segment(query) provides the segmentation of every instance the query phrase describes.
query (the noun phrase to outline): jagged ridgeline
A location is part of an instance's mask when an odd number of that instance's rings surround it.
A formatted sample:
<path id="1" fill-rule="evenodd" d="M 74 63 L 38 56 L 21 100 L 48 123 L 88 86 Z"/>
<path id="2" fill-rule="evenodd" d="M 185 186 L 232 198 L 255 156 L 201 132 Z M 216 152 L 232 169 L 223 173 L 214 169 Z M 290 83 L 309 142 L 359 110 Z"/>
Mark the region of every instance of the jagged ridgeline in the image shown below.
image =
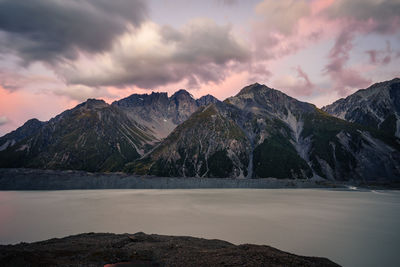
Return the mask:
<path id="1" fill-rule="evenodd" d="M 138 173 L 165 176 L 233 177 L 250 178 L 272 177 L 281 178 L 302 178 L 321 177 L 334 180 L 363 179 L 399 179 L 400 144 L 395 137 L 333 117 L 311 104 L 301 102 L 278 91 L 259 84 L 253 84 L 243 89 L 239 94 L 224 101 L 200 109 L 179 126 L 153 150 L 139 160 L 127 165 L 127 170 Z"/>
<path id="2" fill-rule="evenodd" d="M 377 128 L 390 134 L 400 138 L 400 79 L 398 78 L 393 79 L 393 80 L 375 84 L 368 88 L 360 90 L 344 99 L 341 99 L 323 108 L 325 111 L 334 116 L 372 128 Z"/>
<path id="3" fill-rule="evenodd" d="M 70 110 L 64 112 L 47 122 L 41 122 L 37 120 L 30 120 L 16 130 L 0 138 L 0 167 L 19 167 L 53 169 L 67 169 L 93 171 L 120 171 L 124 169 L 125 164 L 141 157 L 165 137 L 180 123 L 185 120 L 200 106 L 219 101 L 217 99 L 209 95 L 196 100 L 185 90 L 180 90 L 170 97 L 165 93 L 156 93 L 140 95 L 134 94 L 127 98 L 117 101 L 110 105 L 101 100 L 90 99 Z"/>
<path id="4" fill-rule="evenodd" d="M 48 122 L 29 121 L 23 126 L 0 139 L 0 166 L 63 169 L 76 169 L 92 171 L 122 171 L 155 176 L 261 178 L 267 177 L 301 179 L 317 177 L 333 180 L 400 180 L 400 142 L 393 131 L 386 131 L 378 125 L 363 124 L 345 117 L 348 121 L 333 116 L 311 104 L 299 101 L 281 92 L 259 84 L 254 84 L 244 88 L 235 96 L 221 102 L 209 95 L 196 100 L 187 92 L 182 89 L 169 98 L 166 93 L 153 93 L 149 95 L 133 95 L 109 105 L 101 101 L 91 100 L 61 114 Z M 389 97 L 391 113 L 397 118 L 399 109 L 399 78 L 386 83 L 385 88 L 390 88 Z M 388 128 L 398 127 L 398 120 L 386 120 Z M 375 85 L 368 89 L 379 91 Z"/>

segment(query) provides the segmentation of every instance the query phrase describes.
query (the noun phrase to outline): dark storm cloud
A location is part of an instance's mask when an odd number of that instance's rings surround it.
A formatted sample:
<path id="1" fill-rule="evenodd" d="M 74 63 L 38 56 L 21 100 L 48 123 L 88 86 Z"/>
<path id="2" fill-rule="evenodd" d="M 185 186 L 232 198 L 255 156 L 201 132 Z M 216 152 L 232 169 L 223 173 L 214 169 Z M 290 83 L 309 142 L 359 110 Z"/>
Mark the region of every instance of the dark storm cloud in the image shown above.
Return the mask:
<path id="1" fill-rule="evenodd" d="M 0 44 L 3 52 L 16 52 L 26 64 L 35 61 L 53 62 L 65 59 L 75 59 L 79 50 L 90 52 L 101 52 L 110 48 L 112 42 L 117 36 L 126 31 L 128 24 L 138 25 L 146 18 L 147 8 L 143 0 L 70 0 L 66 1 L 44 0 L 0 0 Z"/>
<path id="2" fill-rule="evenodd" d="M 141 28 L 136 31 L 121 38 L 117 46 L 107 53 L 90 62 L 91 66 L 83 66 L 78 63 L 73 66 L 67 65 L 59 70 L 70 84 L 82 84 L 88 86 L 114 86 L 121 87 L 129 85 L 134 85 L 144 88 L 152 88 L 170 83 L 179 82 L 185 79 L 191 88 L 196 87 L 199 83 L 218 82 L 224 79 L 232 64 L 247 62 L 250 58 L 250 53 L 246 46 L 234 37 L 230 26 L 219 26 L 213 21 L 205 19 L 199 19 L 190 22 L 181 29 L 177 29 L 167 26 L 162 27 L 152 23 L 143 24 Z"/>
<path id="3" fill-rule="evenodd" d="M 381 33 L 386 33 L 396 31 L 398 30 L 398 24 L 400 16 L 400 0 L 394 0 L 338 0 L 340 1 L 335 1 L 333 5 L 327 9 L 328 16 L 332 18 L 345 18 L 358 21 L 359 22 L 365 22 L 367 23 L 374 22 L 368 26 L 370 31 Z"/>

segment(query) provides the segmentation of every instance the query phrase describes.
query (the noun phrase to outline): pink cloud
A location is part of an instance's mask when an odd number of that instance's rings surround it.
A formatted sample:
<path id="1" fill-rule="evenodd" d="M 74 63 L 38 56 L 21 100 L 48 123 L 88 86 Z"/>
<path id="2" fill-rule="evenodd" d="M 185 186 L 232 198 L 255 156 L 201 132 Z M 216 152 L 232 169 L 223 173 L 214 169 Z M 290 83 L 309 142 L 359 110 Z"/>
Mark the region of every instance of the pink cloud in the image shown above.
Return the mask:
<path id="1" fill-rule="evenodd" d="M 353 42 L 357 35 L 367 35 L 371 33 L 386 34 L 393 34 L 399 31 L 399 18 L 397 14 L 389 12 L 387 17 L 382 17 L 381 14 L 375 14 L 368 2 L 366 6 L 359 6 L 361 11 L 354 15 L 348 14 L 348 10 L 344 10 L 343 6 L 351 6 L 348 8 L 357 8 L 352 4 L 346 3 L 343 1 L 339 1 L 340 3 L 335 2 L 335 5 L 329 8 L 326 13 L 328 17 L 335 20 L 340 29 L 334 44 L 329 53 L 328 62 L 324 69 L 324 74 L 328 75 L 333 85 L 333 90 L 337 91 L 339 96 L 343 96 L 347 95 L 350 89 L 359 88 L 363 88 L 371 84 L 371 80 L 364 77 L 356 67 L 352 66 L 347 66 L 353 49 Z M 391 63 L 392 51 L 389 41 L 385 50 L 381 51 L 374 49 L 366 51 L 368 55 L 371 64 L 376 64 L 385 65 Z M 384 1 L 384 3 L 375 8 L 380 9 L 389 1 Z M 400 8 L 399 4 L 396 8 Z"/>
<path id="2" fill-rule="evenodd" d="M 330 7 L 336 1 L 334 0 L 319 0 L 317 1 L 313 1 L 310 3 L 311 7 L 311 12 L 313 15 L 317 15 L 322 11 Z"/>
<path id="3" fill-rule="evenodd" d="M 355 69 L 350 67 L 345 67 L 350 57 L 349 55 L 353 47 L 352 41 L 353 41 L 355 34 L 351 27 L 350 30 L 343 30 L 337 37 L 334 45 L 331 50 L 329 54 L 329 59 L 328 63 L 324 69 L 324 73 L 329 76 L 333 84 L 333 90 L 338 92 L 339 96 L 344 96 L 348 94 L 349 87 L 352 88 L 362 88 L 368 85 L 372 82 L 365 78 Z"/>
<path id="4" fill-rule="evenodd" d="M 9 122 L 9 121 L 8 117 L 4 116 L 0 116 L 0 126 L 5 124 Z"/>
<path id="5" fill-rule="evenodd" d="M 1 136 L 10 131 L 15 129 L 31 118 L 36 118 L 40 120 L 48 120 L 66 109 L 74 107 L 79 102 L 62 97 L 55 98 L 52 94 L 40 94 L 29 91 L 21 90 L 10 92 L 0 86 L 0 114 L 8 118 L 8 123 L 4 124 L 0 126 L 0 136 Z"/>
<path id="6" fill-rule="evenodd" d="M 296 76 L 292 75 L 284 75 L 277 78 L 271 84 L 276 88 L 283 91 L 289 95 L 295 97 L 305 97 L 309 96 L 313 93 L 316 88 L 315 84 L 311 81 L 307 73 L 299 66 L 292 69 L 296 72 Z"/>
<path id="7" fill-rule="evenodd" d="M 304 6 L 305 2 L 300 0 L 296 3 L 300 8 L 289 11 L 282 9 L 279 14 L 280 18 L 290 17 L 290 20 L 274 19 L 276 15 L 275 9 L 264 8 L 259 14 L 267 16 L 264 21 L 259 21 L 253 24 L 253 32 L 255 47 L 255 59 L 266 61 L 270 67 L 268 71 L 273 73 L 274 66 L 284 57 L 291 56 L 315 43 L 319 43 L 326 40 L 333 41 L 333 45 L 328 54 L 328 61 L 322 64 L 323 72 L 328 78 L 333 90 L 341 96 L 347 95 L 349 89 L 361 88 L 370 84 L 371 80 L 363 76 L 359 66 L 349 66 L 354 47 L 353 40 L 360 35 L 364 36 L 373 33 L 383 35 L 393 35 L 400 31 L 400 3 L 396 0 L 383 0 L 378 3 L 372 0 L 358 0 L 352 1 L 336 0 L 316 0 L 307 2 L 308 7 Z M 375 50 L 367 51 L 371 63 L 388 64 L 392 61 L 393 57 L 390 47 L 383 52 Z M 291 4 L 295 2 L 288 0 L 272 4 L 279 6 Z M 296 93 L 310 94 L 309 90 L 303 90 L 301 83 Z M 268 7 L 270 1 L 263 1 L 264 5 Z M 272 27 L 264 22 L 273 23 Z M 298 65 L 305 62 L 293 62 Z M 337 36 L 335 40 L 332 36 Z"/>
<path id="8" fill-rule="evenodd" d="M 310 95 L 315 87 L 314 83 L 311 82 L 309 76 L 304 72 L 300 66 L 296 66 L 297 76 L 303 80 L 302 86 L 300 86 L 299 90 L 302 95 Z"/>
<path id="9" fill-rule="evenodd" d="M 369 55 L 371 65 L 372 64 L 377 64 L 378 60 L 377 62 L 377 57 L 378 51 L 376 50 L 369 50 L 365 52 Z"/>
<path id="10" fill-rule="evenodd" d="M 388 40 L 386 43 L 386 48 L 381 50 L 377 50 L 375 49 L 366 51 L 366 52 L 369 56 L 369 60 L 371 64 L 376 65 L 385 65 L 389 64 L 392 60 L 393 52 L 391 46 L 391 44 Z"/>
<path id="11" fill-rule="evenodd" d="M 232 72 L 228 75 L 226 77 L 222 82 L 218 83 L 209 83 L 201 86 L 199 89 L 189 91 L 197 98 L 207 94 L 211 94 L 221 100 L 223 100 L 229 97 L 237 94 L 241 89 L 249 84 L 250 73 L 246 71 L 241 72 Z"/>

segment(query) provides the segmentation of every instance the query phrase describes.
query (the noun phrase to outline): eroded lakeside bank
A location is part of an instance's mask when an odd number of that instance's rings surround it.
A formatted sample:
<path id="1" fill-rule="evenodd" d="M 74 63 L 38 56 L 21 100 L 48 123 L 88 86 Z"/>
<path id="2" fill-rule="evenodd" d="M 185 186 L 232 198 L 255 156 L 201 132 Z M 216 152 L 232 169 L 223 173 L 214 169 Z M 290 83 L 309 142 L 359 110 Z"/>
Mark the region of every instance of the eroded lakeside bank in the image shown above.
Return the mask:
<path id="1" fill-rule="evenodd" d="M 328 188 L 347 189 L 355 186 L 370 189 L 400 189 L 400 183 L 378 182 L 363 183 L 359 182 L 337 182 L 324 180 L 284 179 L 269 178 L 255 179 L 212 178 L 168 177 L 141 176 L 122 173 L 92 173 L 81 171 L 72 171 L 50 170 L 28 169 L 21 168 L 19 169 L 0 169 L 0 190 L 68 190 L 91 189 L 204 189 L 241 188 L 268 189 L 291 188 Z"/>

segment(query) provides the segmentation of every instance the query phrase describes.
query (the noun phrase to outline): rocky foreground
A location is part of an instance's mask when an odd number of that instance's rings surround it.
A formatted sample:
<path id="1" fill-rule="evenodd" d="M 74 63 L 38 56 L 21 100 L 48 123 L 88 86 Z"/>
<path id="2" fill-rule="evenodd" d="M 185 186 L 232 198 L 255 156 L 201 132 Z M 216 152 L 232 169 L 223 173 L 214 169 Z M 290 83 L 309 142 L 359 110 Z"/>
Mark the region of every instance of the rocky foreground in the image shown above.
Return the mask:
<path id="1" fill-rule="evenodd" d="M 0 266 L 101 266 L 112 267 L 121 266 L 125 267 L 134 266 L 264 266 L 340 266 L 325 258 L 298 256 L 267 246 L 246 244 L 237 246 L 225 241 L 186 237 L 154 235 L 148 235 L 143 233 L 129 234 L 91 233 L 87 233 L 58 239 L 59 238 L 33 243 L 22 243 L 15 245 L 0 246 Z"/>

